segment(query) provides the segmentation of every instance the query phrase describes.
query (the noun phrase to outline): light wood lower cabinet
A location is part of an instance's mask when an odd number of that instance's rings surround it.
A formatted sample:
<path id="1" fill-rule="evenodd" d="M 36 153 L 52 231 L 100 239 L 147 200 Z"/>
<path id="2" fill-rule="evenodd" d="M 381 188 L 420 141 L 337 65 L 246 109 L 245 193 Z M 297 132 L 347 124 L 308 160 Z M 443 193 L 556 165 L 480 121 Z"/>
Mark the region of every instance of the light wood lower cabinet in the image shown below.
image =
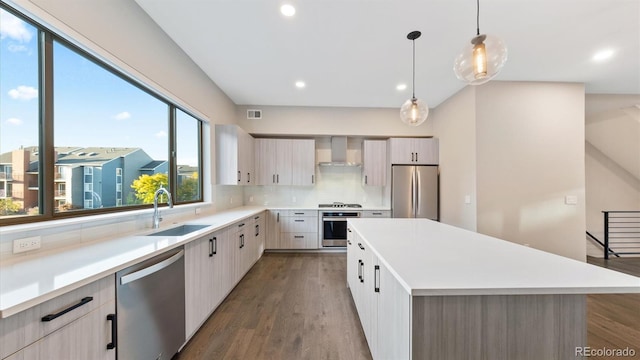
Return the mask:
<path id="1" fill-rule="evenodd" d="M 231 289 L 233 281 L 225 270 L 231 269 L 230 261 L 231 253 L 226 231 L 222 230 L 204 236 L 185 245 L 185 326 L 187 338 L 191 337 L 195 332 L 208 317 Z"/>
<path id="2" fill-rule="evenodd" d="M 108 276 L 14 315 L 0 320 L 0 358 L 16 360 L 75 359 L 115 359 L 117 343 L 111 336 L 115 331 L 115 324 L 111 317 L 115 317 L 115 276 Z M 109 343 L 113 345 L 110 349 L 106 348 Z"/>
<path id="3" fill-rule="evenodd" d="M 218 231 L 210 233 L 185 245 L 185 280 L 186 328 L 187 340 L 192 336 L 260 257 L 262 253 L 261 243 L 263 235 L 265 212 L 243 220 Z"/>
<path id="4" fill-rule="evenodd" d="M 266 249 L 318 249 L 318 210 L 293 210 L 289 209 L 279 210 L 274 209 L 268 211 Z"/>
<path id="5" fill-rule="evenodd" d="M 108 316 L 115 314 L 115 299 L 107 303 L 39 340 L 7 358 L 6 360 L 45 360 L 78 359 L 112 360 L 116 359 L 116 352 L 117 344 L 113 338 L 112 326 L 116 326 Z M 108 344 L 112 344 L 113 348 L 108 348 Z"/>

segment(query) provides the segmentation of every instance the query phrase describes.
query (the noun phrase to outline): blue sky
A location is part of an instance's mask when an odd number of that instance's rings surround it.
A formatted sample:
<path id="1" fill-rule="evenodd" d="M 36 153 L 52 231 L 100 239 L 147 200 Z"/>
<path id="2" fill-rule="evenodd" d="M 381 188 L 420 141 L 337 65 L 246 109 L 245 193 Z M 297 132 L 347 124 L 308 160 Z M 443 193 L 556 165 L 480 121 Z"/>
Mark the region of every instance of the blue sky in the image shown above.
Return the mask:
<path id="1" fill-rule="evenodd" d="M 166 160 L 168 150 L 168 106 L 162 102 L 72 51 L 57 41 L 54 45 L 54 142 L 56 146 L 141 147 L 155 160 Z M 38 67 L 37 32 L 35 28 L 0 9 L 0 152 L 4 153 L 25 146 L 38 145 Z M 178 148 L 178 164 L 196 165 L 194 152 Z M 189 130 L 180 131 L 179 136 L 189 136 L 189 141 L 178 141 L 179 145 L 193 143 L 194 132 L 190 130 L 196 126 L 188 126 Z"/>

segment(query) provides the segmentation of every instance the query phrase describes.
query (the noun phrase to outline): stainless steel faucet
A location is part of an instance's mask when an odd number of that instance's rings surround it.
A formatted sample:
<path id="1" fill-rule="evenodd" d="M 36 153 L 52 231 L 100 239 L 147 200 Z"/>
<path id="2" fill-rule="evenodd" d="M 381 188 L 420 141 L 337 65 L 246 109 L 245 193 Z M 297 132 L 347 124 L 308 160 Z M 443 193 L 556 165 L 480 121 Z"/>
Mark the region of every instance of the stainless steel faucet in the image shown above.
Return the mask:
<path id="1" fill-rule="evenodd" d="M 154 205 L 153 224 L 153 228 L 155 229 L 159 228 L 159 224 L 162 219 L 160 216 L 160 213 L 158 207 L 158 200 L 159 196 L 161 193 L 165 193 L 167 195 L 168 199 L 167 203 L 169 207 L 170 208 L 174 207 L 173 206 L 171 193 L 167 190 L 161 185 L 159 189 L 155 192 L 154 197 Z"/>

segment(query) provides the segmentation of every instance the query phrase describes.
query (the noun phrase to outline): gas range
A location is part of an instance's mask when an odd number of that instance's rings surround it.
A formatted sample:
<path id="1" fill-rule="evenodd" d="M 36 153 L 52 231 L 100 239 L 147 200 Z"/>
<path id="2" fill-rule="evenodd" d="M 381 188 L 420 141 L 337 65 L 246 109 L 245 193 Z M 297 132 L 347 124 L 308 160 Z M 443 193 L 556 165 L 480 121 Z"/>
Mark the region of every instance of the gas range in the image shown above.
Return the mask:
<path id="1" fill-rule="evenodd" d="M 340 209 L 345 208 L 362 208 L 362 205 L 358 204 L 348 204 L 340 202 L 333 202 L 335 203 L 327 204 L 319 204 L 318 207 L 321 208 L 336 208 Z"/>

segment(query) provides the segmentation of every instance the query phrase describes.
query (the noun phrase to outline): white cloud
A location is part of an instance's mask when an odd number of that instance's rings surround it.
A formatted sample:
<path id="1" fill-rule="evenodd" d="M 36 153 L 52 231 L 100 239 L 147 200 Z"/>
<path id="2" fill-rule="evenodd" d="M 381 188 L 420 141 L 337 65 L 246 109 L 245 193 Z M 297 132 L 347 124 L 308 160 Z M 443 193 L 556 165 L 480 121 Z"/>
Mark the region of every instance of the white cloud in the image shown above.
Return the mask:
<path id="1" fill-rule="evenodd" d="M 23 45 L 9 44 L 7 47 L 7 49 L 11 52 L 15 52 L 13 53 L 20 52 L 25 52 L 29 51 L 28 47 L 27 47 Z"/>
<path id="2" fill-rule="evenodd" d="M 8 94 L 11 98 L 21 100 L 30 100 L 38 97 L 38 90 L 33 87 L 21 85 L 16 88 L 8 91 Z"/>
<path id="3" fill-rule="evenodd" d="M 167 133 L 164 131 L 160 131 L 155 134 L 155 136 L 158 138 L 165 138 L 167 137 Z"/>
<path id="4" fill-rule="evenodd" d="M 3 10 L 0 10 L 0 39 L 9 38 L 18 41 L 22 43 L 29 42 L 33 35 L 25 25 L 23 21 L 9 13 Z"/>
<path id="5" fill-rule="evenodd" d="M 22 125 L 23 121 L 21 119 L 15 118 L 10 118 L 6 120 L 6 124 L 18 126 Z"/>
<path id="6" fill-rule="evenodd" d="M 115 115 L 114 118 L 117 120 L 125 120 L 131 118 L 131 114 L 129 112 L 125 111 L 123 112 L 121 112 Z"/>

